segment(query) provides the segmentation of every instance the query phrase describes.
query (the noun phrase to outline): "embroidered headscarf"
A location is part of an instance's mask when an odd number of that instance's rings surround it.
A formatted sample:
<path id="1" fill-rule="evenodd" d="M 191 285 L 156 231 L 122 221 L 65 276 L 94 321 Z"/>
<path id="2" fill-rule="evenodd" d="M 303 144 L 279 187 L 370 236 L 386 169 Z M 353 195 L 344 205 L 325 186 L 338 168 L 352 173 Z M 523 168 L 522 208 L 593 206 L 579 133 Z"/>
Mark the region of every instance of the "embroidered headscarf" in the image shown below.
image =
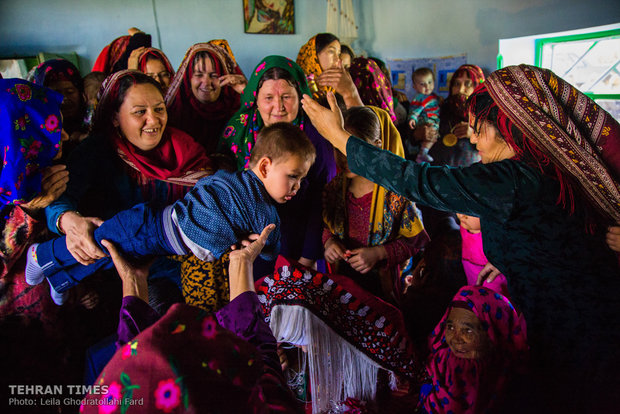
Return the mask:
<path id="1" fill-rule="evenodd" d="M 102 49 L 93 66 L 92 71 L 95 72 L 102 72 L 108 75 L 113 72 L 113 68 L 123 55 L 125 52 L 132 36 L 126 35 L 118 38 Z"/>
<path id="2" fill-rule="evenodd" d="M 380 186 L 374 185 L 370 215 L 368 246 L 375 246 L 383 244 L 387 241 L 399 237 L 413 237 L 423 232 L 424 228 L 422 223 L 417 215 L 415 206 L 412 202 L 401 196 L 391 192 Z M 323 209 L 324 222 L 330 231 L 342 240 L 346 239 L 346 224 L 347 220 L 346 207 L 346 196 L 349 180 L 341 173 L 328 184 L 325 191 L 325 205 Z M 379 118 L 381 129 L 382 149 L 390 151 L 399 156 L 404 157 L 404 150 L 399 133 L 385 110 L 374 107 L 370 107 Z M 395 227 L 399 228 L 395 234 Z"/>
<path id="3" fill-rule="evenodd" d="M 358 57 L 353 60 L 349 71 L 362 100 L 365 105 L 369 105 L 381 108 L 388 112 L 393 122 L 397 120 L 394 110 L 394 105 L 392 91 L 392 87 L 390 81 L 373 60 L 362 57 Z"/>
<path id="4" fill-rule="evenodd" d="M 222 150 L 231 150 L 237 161 L 237 168 L 240 170 L 248 168 L 251 151 L 256 141 L 257 133 L 265 126 L 257 106 L 258 86 L 263 76 L 269 69 L 277 67 L 289 73 L 297 83 L 298 89 L 302 94 L 310 94 L 303 71 L 294 61 L 282 56 L 273 55 L 265 58 L 258 64 L 252 73 L 248 83 L 245 87 L 239 111 L 234 114 L 225 128 L 218 147 Z M 297 116 L 292 123 L 304 130 L 305 115 L 300 105 Z"/>
<path id="5" fill-rule="evenodd" d="M 196 182 L 193 173 L 210 168 L 210 161 L 202 147 L 184 132 L 171 127 L 166 127 L 164 131 L 159 145 L 150 151 L 143 151 L 133 145 L 123 137 L 118 129 L 111 128 L 112 122 L 122 80 L 128 77 L 133 78 L 133 84 L 142 83 L 148 83 L 159 88 L 159 84 L 151 78 L 141 72 L 128 70 L 123 70 L 110 75 L 103 83 L 98 96 L 98 104 L 93 127 L 95 133 L 108 134 L 104 138 L 109 139 L 123 161 L 141 174 L 137 178 L 166 181 L 187 186 L 191 186 Z"/>
<path id="6" fill-rule="evenodd" d="M 240 95 L 229 85 L 223 86 L 216 102 L 208 103 L 201 103 L 192 93 L 191 80 L 194 70 L 194 62 L 196 54 L 200 52 L 207 52 L 214 64 L 214 68 L 220 76 L 231 74 L 243 74 L 233 57 L 225 40 L 217 40 L 206 43 L 199 43 L 192 46 L 187 52 L 166 94 L 166 103 L 171 124 L 182 129 L 203 145 L 209 153 L 214 151 L 221 132 L 221 128 L 230 117 L 239 109 Z"/>
<path id="7" fill-rule="evenodd" d="M 60 81 L 69 81 L 77 88 L 80 94 L 83 94 L 84 90 L 83 79 L 79 71 L 75 66 L 75 65 L 67 60 L 58 58 L 60 59 L 51 59 L 39 64 L 35 70 L 33 77 L 33 83 L 43 86 L 49 86 L 51 82 Z"/>
<path id="8" fill-rule="evenodd" d="M 313 84 L 317 88 L 312 90 L 312 95 L 314 99 L 318 99 L 326 95 L 327 92 L 335 90 L 331 87 L 323 86 L 319 86 L 316 80 L 318 76 L 322 74 L 323 71 L 320 64 L 316 47 L 316 34 L 305 44 L 301 47 L 296 60 L 297 64 L 300 66 L 307 77 L 308 81 Z"/>
<path id="9" fill-rule="evenodd" d="M 420 401 L 427 413 L 473 413 L 491 412 L 501 401 L 511 375 L 521 370 L 527 361 L 528 351 L 526 328 L 524 317 L 518 314 L 508 299 L 490 289 L 479 286 L 465 286 L 460 289 L 453 299 L 450 306 L 429 338 L 430 353 L 426 368 L 433 383 L 422 386 Z M 446 323 L 451 310 L 455 306 L 471 310 L 479 320 L 488 337 L 491 347 L 480 359 L 465 359 L 453 354 L 445 339 Z"/>
<path id="10" fill-rule="evenodd" d="M 60 105 L 63 99 L 63 95 L 49 89 L 20 79 L 0 79 L 0 141 L 2 153 L 2 165 L 0 171 L 0 205 L 17 204 L 28 202 L 41 191 L 42 170 L 51 164 L 58 151 L 61 138 L 62 120 L 60 110 Z"/>
<path id="11" fill-rule="evenodd" d="M 620 125 L 615 119 L 592 100 L 549 70 L 526 65 L 518 65 L 498 70 L 489 75 L 485 83 L 477 88 L 470 98 L 470 110 L 476 117 L 476 128 L 490 116 L 497 119 L 496 124 L 501 135 L 516 153 L 516 159 L 522 159 L 547 174 L 556 177 L 561 185 L 560 201 L 565 205 L 569 198 L 571 212 L 574 208 L 573 189 L 579 189 L 602 215 L 615 222 L 620 221 Z"/>
<path id="12" fill-rule="evenodd" d="M 286 400 L 277 401 L 277 397 L 287 393 L 281 387 L 275 371 L 266 368 L 259 352 L 256 348 L 219 324 L 216 315 L 208 314 L 201 309 L 183 304 L 174 304 L 162 318 L 117 351 L 94 384 L 101 392 L 92 392 L 86 396 L 80 411 L 84 413 L 130 413 L 134 412 L 195 413 L 224 412 L 236 413 L 251 412 L 291 412 L 291 406 L 283 404 Z"/>

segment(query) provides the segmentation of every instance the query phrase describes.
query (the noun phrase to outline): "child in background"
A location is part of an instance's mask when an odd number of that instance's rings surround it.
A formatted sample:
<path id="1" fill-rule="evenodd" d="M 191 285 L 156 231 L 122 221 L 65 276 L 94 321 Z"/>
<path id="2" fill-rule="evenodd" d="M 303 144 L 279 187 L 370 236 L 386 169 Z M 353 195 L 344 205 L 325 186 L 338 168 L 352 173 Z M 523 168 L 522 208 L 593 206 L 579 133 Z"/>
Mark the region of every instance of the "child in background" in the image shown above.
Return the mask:
<path id="1" fill-rule="evenodd" d="M 415 129 L 417 125 L 426 124 L 430 125 L 438 131 L 439 127 L 439 97 L 433 93 L 434 85 L 434 74 L 430 68 L 417 68 L 412 75 L 413 86 L 417 93 L 411 101 L 408 115 L 410 128 Z M 422 141 L 420 150 L 416 158 L 416 162 L 432 162 L 433 158 L 428 154 L 435 141 Z"/>
<path id="2" fill-rule="evenodd" d="M 95 112 L 97 100 L 97 95 L 102 84 L 106 77 L 103 72 L 92 72 L 83 77 L 84 87 L 84 97 L 87 107 L 84 122 L 90 128 L 92 125 L 93 117 Z"/>
<path id="3" fill-rule="evenodd" d="M 218 259 L 241 238 L 253 233 L 258 234 L 271 223 L 277 224 L 266 243 L 272 255 L 277 254 L 280 239 L 279 218 L 274 203 L 285 203 L 295 195 L 315 158 L 315 150 L 313 144 L 299 128 L 289 123 L 277 123 L 261 129 L 250 159 L 250 170 L 235 172 L 219 171 L 215 174 L 199 180 L 191 191 L 182 199 L 164 209 L 141 204 L 119 213 L 96 229 L 94 235 L 96 241 L 104 251 L 102 239 L 115 243 L 122 252 L 136 258 L 149 255 L 193 254 L 201 260 L 210 261 Z M 56 292 L 63 292 L 101 268 L 113 268 L 113 263 L 109 257 L 105 257 L 88 266 L 80 265 L 67 249 L 65 236 L 44 243 L 32 245 L 28 251 L 26 279 L 32 286 L 41 283 L 46 276 Z"/>
<path id="4" fill-rule="evenodd" d="M 468 285 L 476 285 L 479 274 L 488 262 L 488 260 L 484 254 L 483 249 L 480 220 L 480 218 L 457 213 L 457 216 L 460 222 L 460 231 L 462 239 L 462 261 Z M 506 277 L 502 274 L 498 274 L 492 282 L 485 281 L 483 285 L 509 298 Z"/>

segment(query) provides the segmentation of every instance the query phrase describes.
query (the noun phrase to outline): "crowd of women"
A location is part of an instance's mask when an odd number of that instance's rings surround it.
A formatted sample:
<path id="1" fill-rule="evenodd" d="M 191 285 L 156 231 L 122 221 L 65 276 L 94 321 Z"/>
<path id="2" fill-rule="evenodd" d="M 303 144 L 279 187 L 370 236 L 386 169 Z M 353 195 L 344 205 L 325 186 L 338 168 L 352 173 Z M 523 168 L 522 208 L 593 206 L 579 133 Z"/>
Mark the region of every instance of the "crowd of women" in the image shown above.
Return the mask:
<path id="1" fill-rule="evenodd" d="M 0 137 L 5 156 L 0 176 L 2 211 L 0 306 L 3 384 L 98 384 L 108 391 L 88 394 L 80 410 L 88 412 L 221 412 L 419 412 L 423 413 L 608 412 L 618 406 L 620 322 L 619 275 L 620 223 L 620 124 L 593 101 L 548 70 L 525 65 L 504 68 L 485 76 L 476 65 L 462 65 L 451 77 L 448 97 L 441 106 L 439 129 L 423 124 L 406 128 L 406 97 L 394 90 L 382 60 L 357 56 L 332 33 L 317 34 L 301 47 L 296 61 L 277 54 L 263 58 L 248 77 L 242 72 L 226 39 L 191 45 L 176 72 L 163 52 L 150 46 L 148 35 L 133 29 L 104 48 L 88 76 L 64 59 L 49 60 L 34 68 L 28 79 L 0 79 Z M 259 235 L 239 234 L 239 243 L 218 261 L 205 262 L 192 255 L 127 261 L 110 242 L 96 243 L 92 233 L 102 222 L 139 203 L 166 206 L 185 196 L 198 180 L 220 170 L 245 171 L 262 128 L 289 122 L 304 132 L 315 147 L 316 159 L 293 199 L 279 206 L 281 250 L 272 262 L 257 257 L 272 226 Z M 116 269 L 103 269 L 68 291 L 41 284 L 30 286 L 24 276 L 29 245 L 65 234 L 68 250 L 84 266 L 110 254 Z M 432 164 L 415 162 L 414 151 L 422 141 L 432 141 Z M 77 412 L 77 406 L 37 407 L 33 412 Z M 477 251 L 479 268 L 470 275 L 471 259 Z"/>

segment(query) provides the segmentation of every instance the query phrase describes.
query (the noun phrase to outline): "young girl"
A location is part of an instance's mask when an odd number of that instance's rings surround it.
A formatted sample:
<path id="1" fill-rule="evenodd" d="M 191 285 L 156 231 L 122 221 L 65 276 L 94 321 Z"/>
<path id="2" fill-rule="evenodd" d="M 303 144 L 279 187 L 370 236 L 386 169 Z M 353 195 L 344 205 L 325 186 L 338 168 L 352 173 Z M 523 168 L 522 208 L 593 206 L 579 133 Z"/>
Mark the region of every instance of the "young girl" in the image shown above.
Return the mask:
<path id="1" fill-rule="evenodd" d="M 429 239 L 418 216 L 417 210 L 414 204 L 402 197 L 374 184 L 370 181 L 349 171 L 345 157 L 338 153 L 339 175 L 327 185 L 324 197 L 324 222 L 326 226 L 323 237 L 326 260 L 335 267 L 337 273 L 349 276 L 369 292 L 391 302 L 398 298 L 400 265 L 420 250 Z M 360 135 L 369 143 L 396 153 L 404 153 L 402 143 L 395 128 L 391 122 L 381 122 L 377 114 L 385 112 L 371 107 L 354 107 L 344 114 L 345 129 Z"/>
<path id="2" fill-rule="evenodd" d="M 466 276 L 468 285 L 476 285 L 479 274 L 488 262 L 489 262 L 483 251 L 483 247 L 480 220 L 478 217 L 457 213 L 457 216 L 460 222 L 460 231 L 462 239 L 462 261 Z M 503 274 L 499 274 L 491 281 L 486 280 L 483 285 L 509 298 L 506 278 Z"/>

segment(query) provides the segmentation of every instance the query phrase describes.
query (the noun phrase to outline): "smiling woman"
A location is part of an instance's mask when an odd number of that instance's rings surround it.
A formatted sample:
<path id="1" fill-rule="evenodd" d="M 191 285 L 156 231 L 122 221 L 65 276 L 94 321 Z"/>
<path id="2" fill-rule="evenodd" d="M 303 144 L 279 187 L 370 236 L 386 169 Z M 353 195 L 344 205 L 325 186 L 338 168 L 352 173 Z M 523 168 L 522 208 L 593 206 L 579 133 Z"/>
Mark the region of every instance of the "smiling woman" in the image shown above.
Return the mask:
<path id="1" fill-rule="evenodd" d="M 209 168 L 210 162 L 201 146 L 185 133 L 167 125 L 167 113 L 159 83 L 145 74 L 135 71 L 119 71 L 107 78 L 102 86 L 92 133 L 77 149 L 67 165 L 72 178 L 66 192 L 48 208 L 47 214 L 50 230 L 67 234 L 67 246 L 74 258 L 84 265 L 104 256 L 94 241 L 93 232 L 102 219 L 108 219 L 119 211 L 127 209 L 138 203 L 148 201 L 170 204 L 184 195 L 196 180 L 187 179 L 188 174 Z M 161 260 L 156 263 L 152 276 L 164 276 L 178 279 L 178 265 Z"/>
<path id="2" fill-rule="evenodd" d="M 187 52 L 174 78 L 166 95 L 166 102 L 171 125 L 180 129 L 189 134 L 204 147 L 208 154 L 215 152 L 219 138 L 226 123 L 233 113 L 239 109 L 240 101 L 240 95 L 247 82 L 241 70 L 235 61 L 226 40 L 195 44 Z"/>
<path id="3" fill-rule="evenodd" d="M 167 113 L 163 98 L 160 91 L 153 85 L 149 84 L 137 84 L 130 87 L 123 102 L 113 120 L 113 125 L 123 131 L 124 138 L 136 147 L 143 151 L 148 151 L 154 148 L 160 143 L 167 121 Z"/>

